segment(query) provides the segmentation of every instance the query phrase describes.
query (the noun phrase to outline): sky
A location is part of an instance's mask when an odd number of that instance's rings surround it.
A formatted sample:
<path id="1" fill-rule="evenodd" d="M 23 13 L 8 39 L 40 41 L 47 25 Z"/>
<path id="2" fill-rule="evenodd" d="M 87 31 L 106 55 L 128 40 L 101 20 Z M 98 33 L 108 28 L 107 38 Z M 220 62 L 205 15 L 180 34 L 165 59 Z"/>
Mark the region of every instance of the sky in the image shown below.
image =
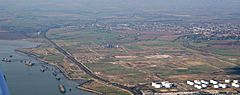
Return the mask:
<path id="1" fill-rule="evenodd" d="M 203 11 L 219 11 L 219 12 L 228 10 L 229 11 L 235 11 L 240 10 L 240 0 L 0 0 L 0 4 L 1 8 L 10 9 L 21 10 L 19 11 L 28 10 L 77 10 L 98 11 L 106 10 L 125 11 L 137 11 L 148 10 L 167 11 L 194 11 L 198 10 Z"/>

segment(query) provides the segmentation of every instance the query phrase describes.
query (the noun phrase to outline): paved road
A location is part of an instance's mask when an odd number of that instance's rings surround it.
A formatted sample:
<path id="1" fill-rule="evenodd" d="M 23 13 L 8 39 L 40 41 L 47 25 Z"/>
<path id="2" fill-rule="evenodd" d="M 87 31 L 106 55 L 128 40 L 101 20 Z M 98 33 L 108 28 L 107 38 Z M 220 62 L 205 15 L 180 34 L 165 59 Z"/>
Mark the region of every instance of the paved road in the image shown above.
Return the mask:
<path id="1" fill-rule="evenodd" d="M 78 62 L 71 54 L 59 46 L 49 38 L 45 35 L 47 34 L 44 34 L 44 37 L 60 52 L 71 61 L 81 68 L 85 73 L 89 75 L 95 79 L 100 81 L 106 84 L 114 86 L 128 91 L 135 95 L 142 95 L 142 92 L 140 91 L 141 90 L 135 87 L 130 87 L 122 85 L 121 84 L 109 81 L 98 76 L 88 68 L 82 63 Z"/>

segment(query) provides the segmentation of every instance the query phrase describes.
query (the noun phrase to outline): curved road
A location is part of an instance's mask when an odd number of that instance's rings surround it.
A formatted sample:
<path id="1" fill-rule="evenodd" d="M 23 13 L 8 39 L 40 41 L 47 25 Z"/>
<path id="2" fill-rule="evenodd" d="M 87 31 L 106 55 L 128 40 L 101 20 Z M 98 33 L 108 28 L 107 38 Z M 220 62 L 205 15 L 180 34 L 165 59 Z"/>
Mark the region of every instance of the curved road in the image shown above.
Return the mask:
<path id="1" fill-rule="evenodd" d="M 100 81 L 106 84 L 114 86 L 128 91 L 135 95 L 142 95 L 142 92 L 136 87 L 130 87 L 122 85 L 121 84 L 109 81 L 98 76 L 87 67 L 82 63 L 78 62 L 71 54 L 56 44 L 56 43 L 46 36 L 46 32 L 45 31 L 43 35 L 44 37 L 44 38 L 48 40 L 53 46 L 54 44 L 54 47 L 66 57 L 71 61 L 82 69 L 85 73 L 89 75 L 95 79 Z"/>

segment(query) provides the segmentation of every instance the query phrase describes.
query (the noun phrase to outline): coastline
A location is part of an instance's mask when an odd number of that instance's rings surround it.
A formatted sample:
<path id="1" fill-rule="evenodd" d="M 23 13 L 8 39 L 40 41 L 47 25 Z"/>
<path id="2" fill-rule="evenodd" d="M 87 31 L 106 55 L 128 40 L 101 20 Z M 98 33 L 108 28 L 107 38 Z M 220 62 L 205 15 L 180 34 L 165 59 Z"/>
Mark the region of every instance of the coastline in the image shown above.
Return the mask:
<path id="1" fill-rule="evenodd" d="M 73 90 L 72 91 L 68 91 L 69 94 L 74 95 L 82 94 L 87 95 L 93 95 L 95 94 L 91 93 L 81 90 L 75 88 L 77 84 L 77 81 L 71 80 L 70 80 L 62 73 L 60 73 L 60 69 L 52 64 L 50 64 L 46 61 L 31 53 L 21 51 L 20 49 L 27 48 L 33 48 L 39 45 L 25 39 L 23 40 L 0 40 L 1 45 L 0 54 L 0 58 L 4 58 L 10 55 L 13 55 L 13 58 L 9 58 L 13 61 L 11 63 L 1 62 L 1 68 L 3 69 L 4 73 L 6 76 L 9 88 L 12 95 L 19 95 L 20 90 L 22 94 L 23 95 L 34 95 L 29 93 L 39 92 L 40 93 L 35 95 L 42 95 L 43 93 L 48 94 L 54 95 L 58 94 L 59 95 L 63 95 L 58 90 L 56 85 L 63 84 L 68 88 Z M 30 60 L 34 63 L 37 63 L 35 67 L 35 64 L 33 67 L 29 67 L 25 65 L 20 62 L 22 60 Z M 55 75 L 54 77 L 51 72 L 55 70 L 60 74 L 58 74 L 58 77 L 62 77 L 61 78 L 60 82 L 59 80 L 55 79 Z M 42 73 L 44 72 L 39 71 L 42 65 L 48 66 L 46 67 L 50 68 L 46 72 Z M 31 84 L 37 86 L 33 88 L 35 88 L 39 90 L 36 91 L 34 90 L 30 90 L 32 88 Z M 20 88 L 18 87 L 22 85 L 24 85 L 25 86 Z M 29 89 L 29 91 L 24 91 L 25 90 Z M 71 89 L 74 88 L 76 89 Z"/>
<path id="2" fill-rule="evenodd" d="M 65 70 L 57 65 L 47 61 L 38 57 L 37 55 L 27 52 L 17 49 L 15 51 L 19 53 L 21 53 L 33 58 L 37 60 L 45 63 L 55 67 L 60 70 L 63 75 L 69 80 L 76 81 L 80 79 L 74 79 L 69 76 L 68 75 L 66 71 L 65 73 Z"/>
<path id="3" fill-rule="evenodd" d="M 65 73 L 65 70 L 57 65 L 55 64 L 50 64 L 52 63 L 40 58 L 36 55 L 32 53 L 31 53 L 21 50 L 21 48 L 19 49 L 15 49 L 15 53 L 16 52 L 20 54 L 23 54 L 32 58 L 34 58 L 34 59 L 47 64 L 57 68 L 57 69 L 61 71 L 61 74 L 63 74 L 65 78 L 66 77 L 68 80 L 73 81 L 77 81 L 80 79 L 74 79 L 70 78 L 70 75 L 69 77 L 66 71 Z M 77 89 L 80 90 L 89 92 L 95 94 L 99 95 L 103 95 L 104 94 L 95 90 L 90 89 L 79 86 L 76 86 Z M 34 48 L 33 46 L 32 48 Z M 81 80 L 83 80 L 82 78 Z"/>

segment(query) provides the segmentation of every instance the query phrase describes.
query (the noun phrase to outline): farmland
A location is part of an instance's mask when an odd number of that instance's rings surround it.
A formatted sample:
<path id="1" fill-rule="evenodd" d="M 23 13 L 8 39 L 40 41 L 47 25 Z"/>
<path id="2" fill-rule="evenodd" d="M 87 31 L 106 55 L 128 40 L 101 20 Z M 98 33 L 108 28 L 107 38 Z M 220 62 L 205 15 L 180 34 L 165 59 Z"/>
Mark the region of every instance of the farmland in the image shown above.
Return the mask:
<path id="1" fill-rule="evenodd" d="M 155 80 L 169 80 L 173 81 L 177 83 L 183 82 L 190 79 L 222 79 L 223 76 L 230 78 L 237 78 L 240 76 L 232 73 L 226 73 L 232 71 L 231 69 L 239 65 L 238 63 L 239 55 L 238 46 L 232 45 L 226 47 L 222 47 L 219 45 L 225 45 L 228 43 L 235 43 L 231 41 L 226 41 L 226 43 L 219 43 L 219 41 L 210 41 L 199 43 L 194 42 L 190 43 L 192 46 L 206 50 L 208 53 L 197 50 L 190 48 L 185 47 L 182 41 L 172 41 L 177 38 L 183 35 L 165 32 L 147 32 L 128 30 L 95 31 L 98 29 L 93 27 L 89 28 L 81 28 L 77 26 L 70 26 L 68 27 L 52 29 L 48 31 L 47 36 L 55 41 L 59 45 L 64 48 L 73 55 L 78 61 L 83 63 L 97 74 L 97 75 L 109 80 L 117 82 L 126 85 L 135 85 L 148 83 Z M 237 50 L 231 52 L 226 50 Z M 181 80 L 174 80 L 179 79 Z"/>

